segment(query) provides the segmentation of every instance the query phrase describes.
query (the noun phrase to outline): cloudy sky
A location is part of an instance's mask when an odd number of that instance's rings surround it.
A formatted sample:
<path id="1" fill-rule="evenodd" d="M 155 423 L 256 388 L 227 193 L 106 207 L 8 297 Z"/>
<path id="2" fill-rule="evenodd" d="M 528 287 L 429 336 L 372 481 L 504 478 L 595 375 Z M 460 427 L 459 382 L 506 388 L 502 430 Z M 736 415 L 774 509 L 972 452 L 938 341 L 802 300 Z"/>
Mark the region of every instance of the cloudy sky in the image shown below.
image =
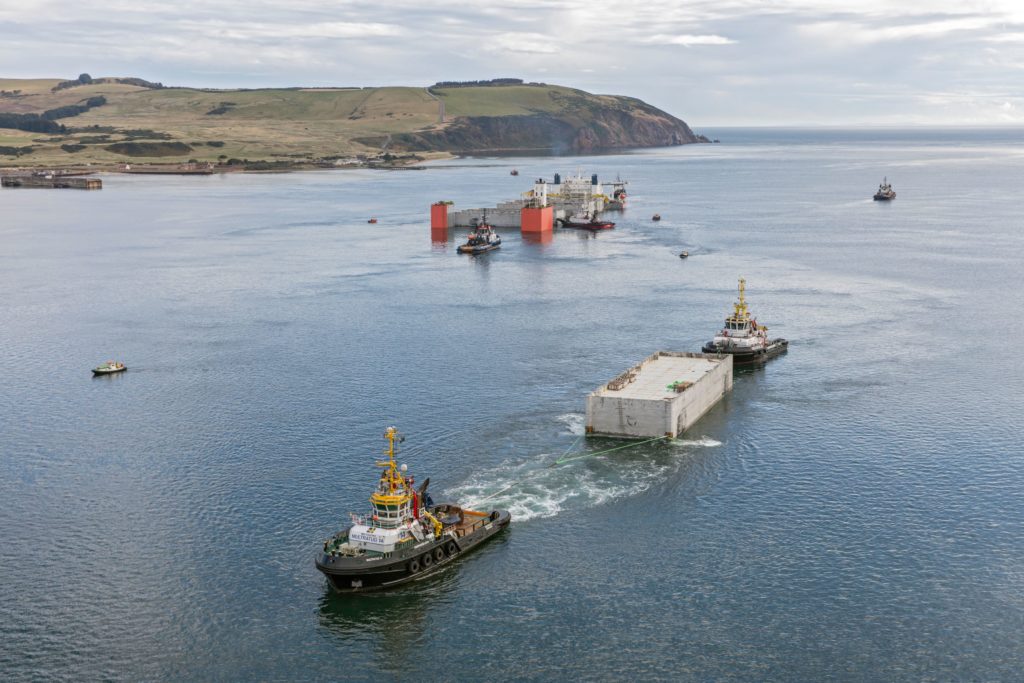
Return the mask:
<path id="1" fill-rule="evenodd" d="M 573 86 L 594 92 L 635 95 L 695 125 L 1003 125 L 1024 123 L 1024 0 L 944 0 L 899 2 L 876 0 L 646 0 L 641 3 L 605 0 L 385 0 L 341 2 L 334 0 L 109 0 L 102 2 L 55 0 L 0 0 L 0 77 L 73 77 L 83 71 L 94 75 L 133 75 L 169 84 L 217 87 L 307 85 L 427 85 L 438 80 L 514 77 Z"/>

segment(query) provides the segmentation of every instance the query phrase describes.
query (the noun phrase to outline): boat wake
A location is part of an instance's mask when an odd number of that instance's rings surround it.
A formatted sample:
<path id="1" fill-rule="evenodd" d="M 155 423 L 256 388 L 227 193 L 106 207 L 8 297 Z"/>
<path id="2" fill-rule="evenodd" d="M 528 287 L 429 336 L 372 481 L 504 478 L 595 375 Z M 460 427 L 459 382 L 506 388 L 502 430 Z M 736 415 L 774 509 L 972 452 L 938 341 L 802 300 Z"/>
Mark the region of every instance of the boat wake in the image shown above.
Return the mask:
<path id="1" fill-rule="evenodd" d="M 571 434 L 579 436 L 585 434 L 585 415 L 580 413 L 568 413 L 557 417 L 558 421 L 566 425 L 567 429 Z"/>
<path id="2" fill-rule="evenodd" d="M 520 462 L 506 462 L 492 470 L 481 472 L 466 482 L 445 491 L 445 498 L 458 501 L 466 507 L 480 509 L 508 509 L 514 523 L 555 516 L 563 511 L 593 507 L 640 494 L 652 486 L 667 479 L 686 462 L 686 457 L 696 449 L 722 446 L 721 442 L 707 437 L 695 439 L 680 439 L 652 444 L 639 445 L 637 449 L 580 458 L 587 452 L 585 448 L 574 452 L 569 456 L 572 460 L 557 464 L 560 453 L 541 454 Z M 568 415 L 560 417 L 575 434 L 576 417 L 582 434 L 582 416 Z"/>

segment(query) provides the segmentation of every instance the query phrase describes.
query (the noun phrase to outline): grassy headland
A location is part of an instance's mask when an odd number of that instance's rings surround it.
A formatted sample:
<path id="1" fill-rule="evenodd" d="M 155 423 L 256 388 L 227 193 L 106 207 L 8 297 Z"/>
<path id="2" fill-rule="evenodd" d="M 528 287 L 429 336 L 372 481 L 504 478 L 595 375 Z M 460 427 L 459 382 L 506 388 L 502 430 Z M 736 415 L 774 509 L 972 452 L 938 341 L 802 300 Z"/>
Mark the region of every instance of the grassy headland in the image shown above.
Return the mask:
<path id="1" fill-rule="evenodd" d="M 77 81 L 0 79 L 0 166 L 74 166 L 88 164 L 111 168 L 123 163 L 178 163 L 192 160 L 225 164 L 232 160 L 280 167 L 334 164 L 404 156 L 436 157 L 461 152 L 547 148 L 573 150 L 662 145 L 699 141 L 682 121 L 632 98 L 594 95 L 570 88 L 543 84 L 482 85 L 474 87 L 299 88 L 244 90 L 218 90 L 166 87 L 137 79 L 106 78 Z M 442 102 L 446 120 L 439 120 Z"/>

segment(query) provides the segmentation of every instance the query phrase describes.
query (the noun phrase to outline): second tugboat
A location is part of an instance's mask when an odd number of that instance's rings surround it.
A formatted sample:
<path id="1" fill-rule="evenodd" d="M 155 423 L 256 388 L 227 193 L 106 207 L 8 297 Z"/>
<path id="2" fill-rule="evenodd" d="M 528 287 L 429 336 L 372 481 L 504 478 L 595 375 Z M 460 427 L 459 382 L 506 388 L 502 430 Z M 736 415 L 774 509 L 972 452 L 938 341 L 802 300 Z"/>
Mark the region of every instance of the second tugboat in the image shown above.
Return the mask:
<path id="1" fill-rule="evenodd" d="M 501 242 L 501 238 L 486 221 L 486 213 L 482 222 L 474 226 L 473 231 L 468 234 L 466 243 L 461 245 L 457 248 L 458 253 L 467 253 L 476 255 L 500 248 Z"/>
<path id="2" fill-rule="evenodd" d="M 334 589 L 347 593 L 379 590 L 422 578 L 435 572 L 504 529 L 510 522 L 510 512 L 499 510 L 479 512 L 448 504 L 434 504 L 426 492 L 429 478 L 415 490 L 412 476 L 407 476 L 407 466 L 395 462 L 396 443 L 404 440 L 393 426 L 383 434 L 389 443 L 386 461 L 376 463 L 383 469 L 376 489 L 370 498 L 372 513 L 367 516 L 352 515 L 352 524 L 326 541 L 316 559 L 316 566 L 327 578 Z"/>
<path id="3" fill-rule="evenodd" d="M 726 318 L 724 328 L 710 341 L 701 348 L 704 353 L 732 355 L 734 365 L 745 365 L 760 364 L 788 350 L 788 340 L 781 338 L 769 339 L 767 327 L 759 325 L 750 315 L 745 299 L 745 279 L 740 278 L 739 283 L 739 295 L 738 302 L 734 304 L 734 313 Z"/>
<path id="4" fill-rule="evenodd" d="M 879 186 L 878 191 L 874 194 L 873 199 L 876 201 L 890 201 L 896 198 L 896 193 L 888 182 L 887 178 L 883 178 L 883 182 Z"/>

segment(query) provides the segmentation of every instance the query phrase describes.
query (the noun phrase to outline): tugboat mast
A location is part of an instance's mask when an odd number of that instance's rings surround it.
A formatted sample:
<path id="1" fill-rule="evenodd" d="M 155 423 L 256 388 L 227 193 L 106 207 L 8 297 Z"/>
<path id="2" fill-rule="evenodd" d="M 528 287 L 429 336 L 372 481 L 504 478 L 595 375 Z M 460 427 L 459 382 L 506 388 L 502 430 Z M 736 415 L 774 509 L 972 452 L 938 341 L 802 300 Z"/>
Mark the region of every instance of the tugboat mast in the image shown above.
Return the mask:
<path id="1" fill-rule="evenodd" d="M 386 429 L 385 436 L 389 442 L 389 446 L 383 453 L 388 456 L 388 460 L 384 462 L 378 461 L 376 465 L 387 469 L 382 475 L 382 489 L 386 488 L 387 495 L 402 495 L 398 492 L 406 492 L 406 483 L 395 460 L 396 448 L 396 439 L 399 443 L 405 440 L 393 425 Z M 380 493 L 384 493 L 383 489 Z"/>
<path id="2" fill-rule="evenodd" d="M 745 278 L 739 278 L 739 297 L 737 303 L 734 304 L 734 313 L 732 318 L 734 322 L 746 322 L 749 318 L 749 313 L 745 299 Z"/>
<path id="3" fill-rule="evenodd" d="M 394 426 L 386 428 L 385 434 L 390 446 L 383 452 L 389 458 L 385 461 L 378 461 L 376 465 L 384 468 L 376 491 L 371 495 L 370 500 L 373 507 L 373 526 L 379 526 L 383 528 L 396 528 L 411 517 L 411 505 L 413 497 L 395 459 L 396 449 L 396 441 L 401 442 L 405 438 L 400 436 Z"/>

